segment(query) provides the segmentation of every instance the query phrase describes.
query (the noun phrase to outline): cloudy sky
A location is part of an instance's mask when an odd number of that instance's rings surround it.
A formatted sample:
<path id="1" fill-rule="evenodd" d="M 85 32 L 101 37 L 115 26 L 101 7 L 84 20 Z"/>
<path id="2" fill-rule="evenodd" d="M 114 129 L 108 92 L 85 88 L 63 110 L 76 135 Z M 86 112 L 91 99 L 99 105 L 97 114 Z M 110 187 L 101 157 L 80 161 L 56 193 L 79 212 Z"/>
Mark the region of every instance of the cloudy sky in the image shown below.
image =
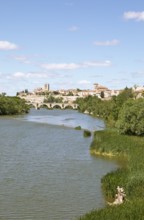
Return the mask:
<path id="1" fill-rule="evenodd" d="M 32 92 L 34 88 L 40 87 L 49 82 L 51 90 L 75 88 L 84 89 L 93 89 L 93 83 L 99 83 L 111 89 L 121 89 L 125 87 L 131 87 L 134 85 L 144 86 L 144 0 L 139 0 L 135 1 L 129 0 L 122 1 L 108 0 L 0 0 L 0 92 L 5 92 L 9 95 L 15 95 L 17 91 L 27 89 Z"/>

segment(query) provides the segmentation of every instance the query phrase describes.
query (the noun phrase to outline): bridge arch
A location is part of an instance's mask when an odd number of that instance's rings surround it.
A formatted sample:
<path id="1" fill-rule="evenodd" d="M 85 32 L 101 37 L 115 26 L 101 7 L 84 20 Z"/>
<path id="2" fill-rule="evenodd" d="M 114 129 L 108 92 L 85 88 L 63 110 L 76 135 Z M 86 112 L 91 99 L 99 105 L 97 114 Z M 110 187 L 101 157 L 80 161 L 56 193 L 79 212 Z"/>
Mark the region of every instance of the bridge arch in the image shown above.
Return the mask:
<path id="1" fill-rule="evenodd" d="M 73 106 L 70 104 L 66 104 L 64 107 L 64 109 L 73 109 Z"/>
<path id="2" fill-rule="evenodd" d="M 51 105 L 51 108 L 56 108 L 63 109 L 63 108 L 62 104 L 54 103 L 56 104 Z"/>
<path id="3" fill-rule="evenodd" d="M 73 109 L 77 109 L 78 108 L 78 104 L 72 103 L 50 103 L 38 102 L 40 103 L 32 101 L 31 102 L 27 102 L 27 104 L 31 105 L 37 109 L 39 109 L 44 106 L 45 107 L 49 108 L 47 109 L 52 109 L 57 107 L 61 109 L 65 109 L 69 107 Z"/>

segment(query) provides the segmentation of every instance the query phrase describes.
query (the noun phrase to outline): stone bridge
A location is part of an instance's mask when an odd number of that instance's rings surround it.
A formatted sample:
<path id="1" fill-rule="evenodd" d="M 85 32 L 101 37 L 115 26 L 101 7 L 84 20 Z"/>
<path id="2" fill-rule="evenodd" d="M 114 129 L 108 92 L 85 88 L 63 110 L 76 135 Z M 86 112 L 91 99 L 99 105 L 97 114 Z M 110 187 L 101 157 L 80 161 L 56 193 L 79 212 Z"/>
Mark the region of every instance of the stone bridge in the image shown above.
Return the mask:
<path id="1" fill-rule="evenodd" d="M 30 101 L 26 103 L 33 106 L 37 109 L 40 109 L 42 107 L 47 107 L 48 109 L 52 109 L 58 107 L 62 109 L 66 109 L 67 107 L 71 107 L 73 109 L 77 109 L 78 108 L 78 104 L 72 103 L 50 103 L 38 102 Z"/>

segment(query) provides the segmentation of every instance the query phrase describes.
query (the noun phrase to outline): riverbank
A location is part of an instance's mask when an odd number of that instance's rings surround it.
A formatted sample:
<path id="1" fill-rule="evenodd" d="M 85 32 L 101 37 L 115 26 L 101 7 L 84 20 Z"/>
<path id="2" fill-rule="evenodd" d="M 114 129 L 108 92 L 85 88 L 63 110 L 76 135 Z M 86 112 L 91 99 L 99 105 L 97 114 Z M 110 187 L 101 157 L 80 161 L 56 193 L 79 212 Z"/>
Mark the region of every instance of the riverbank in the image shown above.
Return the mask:
<path id="1" fill-rule="evenodd" d="M 108 130 L 98 131 L 94 132 L 94 137 L 90 147 L 91 154 L 107 156 L 114 157 L 121 160 L 121 168 L 104 176 L 101 181 L 104 195 L 106 201 L 113 202 L 116 191 L 118 185 L 124 188 L 127 196 L 127 200 L 122 205 L 114 206 L 110 206 L 106 205 L 106 207 L 102 209 L 98 210 L 94 210 L 79 219 L 80 220 L 125 220 L 129 219 L 133 220 L 138 219 L 143 219 L 144 213 L 144 202 L 143 198 L 144 194 L 144 165 L 143 161 L 144 153 L 144 137 L 140 137 L 132 136 L 121 135 L 115 130 L 106 129 Z"/>

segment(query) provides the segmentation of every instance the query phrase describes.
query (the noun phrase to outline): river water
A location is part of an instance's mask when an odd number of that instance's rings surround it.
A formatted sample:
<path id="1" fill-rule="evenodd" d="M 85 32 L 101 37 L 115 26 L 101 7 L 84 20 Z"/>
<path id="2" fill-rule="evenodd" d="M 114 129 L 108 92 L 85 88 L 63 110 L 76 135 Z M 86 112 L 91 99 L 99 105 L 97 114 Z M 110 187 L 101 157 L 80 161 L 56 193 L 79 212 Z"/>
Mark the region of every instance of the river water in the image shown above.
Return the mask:
<path id="1" fill-rule="evenodd" d="M 49 110 L 43 109 L 37 110 L 31 109 L 30 113 L 26 115 L 13 117 L 1 117 L 0 120 L 0 220 L 73 220 L 93 209 L 103 207 L 105 203 L 101 190 L 100 178 L 107 173 L 117 168 L 117 163 L 108 160 L 92 157 L 89 152 L 89 147 L 93 137 L 87 138 L 83 138 L 83 130 L 75 130 L 75 126 L 80 126 L 84 129 L 88 129 L 92 131 L 105 128 L 102 120 L 99 120 L 73 110 Z"/>

